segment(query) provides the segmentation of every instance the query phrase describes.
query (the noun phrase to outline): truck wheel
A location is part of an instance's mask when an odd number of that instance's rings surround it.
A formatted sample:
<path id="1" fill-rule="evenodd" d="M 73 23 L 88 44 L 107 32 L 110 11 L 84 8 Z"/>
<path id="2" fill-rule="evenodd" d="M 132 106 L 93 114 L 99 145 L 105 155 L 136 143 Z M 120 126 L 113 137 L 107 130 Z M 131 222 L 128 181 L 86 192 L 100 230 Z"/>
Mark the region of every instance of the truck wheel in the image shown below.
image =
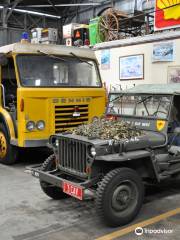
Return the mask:
<path id="1" fill-rule="evenodd" d="M 96 202 L 96 207 L 98 215 L 104 220 L 107 225 L 113 227 L 123 225 L 128 223 L 134 219 L 142 207 L 144 195 L 144 187 L 141 179 L 135 171 L 131 169 L 127 168 L 118 168 L 111 171 L 104 177 L 99 186 L 97 190 Z"/>
<path id="2" fill-rule="evenodd" d="M 0 124 L 0 163 L 7 164 L 5 165 L 10 165 L 14 164 L 17 160 L 18 156 L 18 148 L 10 144 L 10 139 L 8 135 L 7 131 L 3 124 Z"/>
<path id="3" fill-rule="evenodd" d="M 53 199 L 58 200 L 68 197 L 62 190 L 59 186 L 59 188 L 48 183 L 40 180 L 40 185 L 44 193 L 48 196 Z M 55 160 L 55 156 L 53 153 L 52 155 L 47 158 L 47 159 L 43 164 L 41 168 L 41 170 L 46 172 L 47 171 L 51 171 L 55 169 L 56 167 Z"/>

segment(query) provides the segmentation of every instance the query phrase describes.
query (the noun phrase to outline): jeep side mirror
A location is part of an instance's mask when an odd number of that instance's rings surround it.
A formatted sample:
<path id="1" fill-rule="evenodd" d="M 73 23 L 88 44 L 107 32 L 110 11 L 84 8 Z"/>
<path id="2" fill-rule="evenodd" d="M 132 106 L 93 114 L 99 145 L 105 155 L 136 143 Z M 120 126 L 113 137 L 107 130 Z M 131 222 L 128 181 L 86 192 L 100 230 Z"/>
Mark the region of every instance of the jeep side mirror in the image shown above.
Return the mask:
<path id="1" fill-rule="evenodd" d="M 180 127 L 176 127 L 174 130 L 174 134 L 179 135 L 180 135 Z"/>
<path id="2" fill-rule="evenodd" d="M 0 65 L 5 66 L 8 64 L 8 59 L 5 54 L 1 53 L 0 54 Z"/>

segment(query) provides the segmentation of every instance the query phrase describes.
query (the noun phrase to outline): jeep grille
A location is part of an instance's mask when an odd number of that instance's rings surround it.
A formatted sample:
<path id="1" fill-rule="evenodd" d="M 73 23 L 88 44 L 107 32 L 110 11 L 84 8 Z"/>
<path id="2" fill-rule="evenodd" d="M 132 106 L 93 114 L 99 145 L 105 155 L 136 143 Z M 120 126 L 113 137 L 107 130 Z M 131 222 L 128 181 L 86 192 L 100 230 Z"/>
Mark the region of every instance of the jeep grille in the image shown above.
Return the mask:
<path id="1" fill-rule="evenodd" d="M 72 174 L 78 175 L 81 177 L 85 177 L 87 176 L 86 172 L 87 162 L 86 164 L 87 158 L 87 149 L 88 147 L 86 143 L 77 140 L 66 138 L 60 138 L 59 141 L 59 165 L 60 169 Z"/>

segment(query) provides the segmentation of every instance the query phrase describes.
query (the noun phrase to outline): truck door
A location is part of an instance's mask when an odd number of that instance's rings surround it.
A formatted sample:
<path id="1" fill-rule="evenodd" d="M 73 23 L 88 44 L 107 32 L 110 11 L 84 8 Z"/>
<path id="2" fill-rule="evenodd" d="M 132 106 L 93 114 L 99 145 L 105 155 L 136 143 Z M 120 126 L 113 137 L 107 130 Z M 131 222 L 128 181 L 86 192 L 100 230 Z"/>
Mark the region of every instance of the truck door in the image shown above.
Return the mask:
<path id="1" fill-rule="evenodd" d="M 15 121 L 17 118 L 16 114 L 17 104 L 17 83 L 15 71 L 14 62 L 12 57 L 10 58 L 8 58 L 8 64 L 4 66 L 1 66 L 1 73 L 2 79 L 1 77 L 2 91 L 1 97 L 2 101 L 2 107 L 6 109 L 12 116 Z"/>

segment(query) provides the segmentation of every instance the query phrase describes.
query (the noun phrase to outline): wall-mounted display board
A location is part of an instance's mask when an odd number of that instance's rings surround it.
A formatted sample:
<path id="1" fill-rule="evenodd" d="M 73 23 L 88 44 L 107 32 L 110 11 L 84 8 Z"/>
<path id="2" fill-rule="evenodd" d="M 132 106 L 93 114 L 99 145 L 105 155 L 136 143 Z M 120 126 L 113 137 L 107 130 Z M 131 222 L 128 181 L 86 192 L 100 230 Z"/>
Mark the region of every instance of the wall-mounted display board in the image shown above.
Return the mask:
<path id="1" fill-rule="evenodd" d="M 120 57 L 119 60 L 119 76 L 120 80 L 140 80 L 144 79 L 144 54 L 137 54 L 139 55 L 135 55 Z"/>

